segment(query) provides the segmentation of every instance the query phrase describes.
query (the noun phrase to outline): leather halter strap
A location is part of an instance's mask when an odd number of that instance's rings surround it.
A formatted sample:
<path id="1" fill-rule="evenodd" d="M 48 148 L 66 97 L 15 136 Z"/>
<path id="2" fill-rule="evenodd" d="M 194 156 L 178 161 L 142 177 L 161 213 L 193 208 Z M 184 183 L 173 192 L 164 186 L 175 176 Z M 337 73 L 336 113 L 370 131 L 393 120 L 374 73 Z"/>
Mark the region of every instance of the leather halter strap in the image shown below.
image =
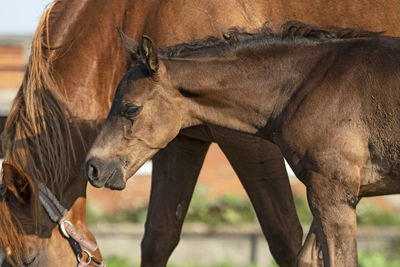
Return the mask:
<path id="1" fill-rule="evenodd" d="M 64 218 L 67 211 L 67 209 L 63 207 L 54 195 L 46 186 L 39 182 L 38 184 L 39 194 L 39 199 L 43 207 L 46 211 L 52 221 L 57 223 L 60 227 L 60 231 L 65 238 L 66 238 L 74 252 L 77 258 L 78 262 L 78 267 L 86 266 L 90 264 L 95 266 L 104 267 L 106 266 L 105 262 L 98 260 L 92 253 L 96 251 L 98 248 L 97 244 L 94 243 L 85 237 L 77 231 L 73 224 Z M 87 256 L 86 260 L 83 260 L 83 255 L 86 254 Z M 85 249 L 82 249 L 82 245 Z"/>

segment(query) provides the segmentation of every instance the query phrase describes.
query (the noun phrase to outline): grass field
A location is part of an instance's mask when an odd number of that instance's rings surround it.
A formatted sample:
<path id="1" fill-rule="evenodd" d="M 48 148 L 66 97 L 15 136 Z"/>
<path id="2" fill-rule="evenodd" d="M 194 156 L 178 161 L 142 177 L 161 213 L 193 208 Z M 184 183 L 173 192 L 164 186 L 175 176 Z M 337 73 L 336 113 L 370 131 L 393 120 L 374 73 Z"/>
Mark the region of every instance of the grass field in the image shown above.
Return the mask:
<path id="1" fill-rule="evenodd" d="M 359 252 L 359 267 L 400 267 L 400 258 L 394 259 L 388 258 L 384 255 L 380 253 Z M 132 263 L 126 258 L 116 256 L 112 256 L 105 259 L 108 267 L 138 267 L 141 265 L 137 263 L 136 264 Z M 181 265 L 171 263 L 166 266 L 169 267 L 239 267 L 235 263 L 224 262 L 226 263 L 221 263 L 210 265 L 201 265 L 193 263 L 179 264 Z M 255 265 L 246 265 L 241 267 L 265 267 L 267 266 Z M 274 263 L 271 263 L 268 267 L 274 267 L 278 266 Z"/>

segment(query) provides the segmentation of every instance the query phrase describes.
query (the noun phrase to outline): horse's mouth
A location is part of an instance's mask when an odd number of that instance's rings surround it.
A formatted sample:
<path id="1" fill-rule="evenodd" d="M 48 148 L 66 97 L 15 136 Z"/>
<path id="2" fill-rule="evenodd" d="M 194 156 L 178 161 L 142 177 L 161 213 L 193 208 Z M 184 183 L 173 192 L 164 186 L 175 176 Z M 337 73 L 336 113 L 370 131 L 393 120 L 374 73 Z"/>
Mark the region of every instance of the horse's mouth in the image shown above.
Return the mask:
<path id="1" fill-rule="evenodd" d="M 126 183 L 123 179 L 123 174 L 120 168 L 119 168 L 114 169 L 114 170 L 106 181 L 104 185 L 107 188 L 114 190 L 122 190 L 126 187 Z"/>
<path id="2" fill-rule="evenodd" d="M 116 190 L 121 190 L 125 188 L 125 183 L 123 180 L 123 174 L 122 167 L 120 163 L 114 163 L 101 160 L 97 158 L 92 158 L 85 163 L 85 172 L 88 179 L 91 184 L 92 185 L 97 188 L 105 187 Z"/>

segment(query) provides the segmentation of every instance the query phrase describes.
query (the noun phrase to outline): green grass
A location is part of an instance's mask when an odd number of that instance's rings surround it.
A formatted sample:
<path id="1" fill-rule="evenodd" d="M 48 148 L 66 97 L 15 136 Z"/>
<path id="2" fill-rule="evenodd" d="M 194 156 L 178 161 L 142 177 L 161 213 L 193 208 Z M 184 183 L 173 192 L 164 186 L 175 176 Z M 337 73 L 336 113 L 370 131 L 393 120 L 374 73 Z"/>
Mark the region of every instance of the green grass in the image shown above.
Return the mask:
<path id="1" fill-rule="evenodd" d="M 397 213 L 381 209 L 380 207 L 373 203 L 361 201 L 357 206 L 357 222 L 358 226 L 400 226 L 400 215 Z M 300 221 L 302 225 L 307 225 L 311 224 L 313 218 L 311 213 L 306 198 L 296 197 L 294 199 L 298 216 Z"/>
<path id="2" fill-rule="evenodd" d="M 231 225 L 235 224 L 240 225 L 257 223 L 255 213 L 253 207 L 248 199 L 229 194 L 227 194 L 211 201 L 206 198 L 208 188 L 204 186 L 198 186 L 195 191 L 185 221 L 187 223 L 203 223 L 210 226 L 225 224 Z M 131 209 L 124 209 L 118 210 L 111 214 L 102 213 L 89 202 L 87 206 L 87 220 L 89 224 L 99 222 L 117 223 L 126 222 L 143 224 L 145 220 L 147 212 L 147 204 Z M 383 210 L 373 203 L 365 203 L 361 202 L 357 207 L 357 219 L 358 225 L 377 226 L 400 226 L 400 215 L 389 211 Z M 312 215 L 308 207 L 307 199 L 300 197 L 294 198 L 297 211 L 301 224 L 308 225 L 312 223 Z"/>
<path id="3" fill-rule="evenodd" d="M 140 267 L 140 263 L 134 263 L 130 262 L 128 258 L 120 256 L 113 255 L 113 256 L 106 257 L 105 260 L 107 267 Z M 221 262 L 223 263 L 210 264 L 206 265 L 193 263 L 178 264 L 170 263 L 167 264 L 167 267 L 238 267 L 238 265 L 234 263 L 226 262 Z M 261 265 L 249 264 L 251 265 L 243 265 L 239 267 L 261 267 Z M 279 266 L 274 263 L 274 262 L 267 266 L 270 267 L 277 267 Z"/>
<path id="4" fill-rule="evenodd" d="M 108 267 L 129 267 L 138 266 L 140 265 L 136 265 L 130 262 L 128 258 L 120 256 L 114 255 L 113 255 L 105 258 L 104 260 L 107 266 Z"/>
<path id="5" fill-rule="evenodd" d="M 400 259 L 386 257 L 384 254 L 377 252 L 359 252 L 359 267 L 396 267 L 400 266 Z M 130 262 L 127 258 L 119 256 L 110 256 L 105 259 L 108 267 L 138 267 L 141 265 L 138 263 L 135 264 Z M 203 265 L 194 263 L 180 264 L 167 264 L 167 267 L 237 267 L 237 264 L 226 262 L 208 265 Z M 261 267 L 261 265 L 246 265 L 240 267 Z M 277 263 L 272 263 L 267 267 L 278 267 Z"/>
<path id="6" fill-rule="evenodd" d="M 189 222 L 204 223 L 208 225 L 229 224 L 241 224 L 239 225 L 248 224 L 252 224 L 256 222 L 256 218 L 254 210 L 249 200 L 248 199 L 244 199 L 235 195 L 227 194 L 212 201 L 207 200 L 206 196 L 209 188 L 200 186 L 195 190 L 188 212 L 185 222 Z"/>
<path id="7" fill-rule="evenodd" d="M 122 223 L 127 222 L 140 224 L 144 224 L 147 214 L 147 204 L 137 207 L 133 209 L 122 209 L 118 210 L 111 214 L 102 213 L 99 209 L 95 208 L 90 201 L 87 205 L 87 223 L 90 224 L 101 222 L 114 223 Z"/>
<path id="8" fill-rule="evenodd" d="M 373 203 L 361 203 L 357 207 L 357 221 L 358 225 L 379 226 L 400 226 L 400 214 L 396 213 L 385 210 L 383 210 Z"/>
<path id="9" fill-rule="evenodd" d="M 198 186 L 195 190 L 185 222 L 203 223 L 208 225 L 231 224 L 252 224 L 256 222 L 256 218 L 254 210 L 249 200 L 231 194 L 227 194 L 212 201 L 207 200 L 206 196 L 208 189 L 205 187 Z M 118 223 L 124 222 L 137 223 L 144 223 L 147 212 L 147 204 L 133 209 L 124 209 L 118 210 L 110 214 L 104 214 L 97 209 L 89 202 L 87 206 L 87 222 L 90 224 L 99 222 Z"/>
<path id="10" fill-rule="evenodd" d="M 397 256 L 397 260 L 396 258 L 389 258 L 384 255 L 384 254 L 377 252 L 359 252 L 358 256 L 359 260 L 359 267 L 399 267 L 400 265 L 400 260 Z"/>

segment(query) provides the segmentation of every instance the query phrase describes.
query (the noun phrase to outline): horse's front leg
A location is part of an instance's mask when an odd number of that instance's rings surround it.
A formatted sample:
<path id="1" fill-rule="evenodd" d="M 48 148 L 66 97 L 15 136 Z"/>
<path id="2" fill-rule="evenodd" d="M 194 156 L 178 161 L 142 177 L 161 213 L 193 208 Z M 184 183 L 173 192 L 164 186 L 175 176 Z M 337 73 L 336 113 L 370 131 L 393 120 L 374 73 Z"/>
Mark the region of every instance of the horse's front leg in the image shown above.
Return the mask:
<path id="1" fill-rule="evenodd" d="M 158 267 L 165 266 L 169 258 L 179 241 L 182 226 L 197 179 L 207 151 L 210 143 L 193 139 L 180 135 L 167 146 L 167 147 L 156 154 L 153 160 L 153 167 L 151 193 L 147 218 L 145 226 L 145 233 L 141 244 L 142 252 L 142 267 Z"/>
<path id="2" fill-rule="evenodd" d="M 312 171 L 307 184 L 307 194 L 310 208 L 314 216 L 317 241 L 321 246 L 324 262 L 324 266 L 344 266 L 348 267 L 353 266 L 358 266 L 356 232 L 356 205 L 358 201 L 359 184 L 359 180 L 357 176 L 332 175 L 322 175 Z"/>
<path id="3" fill-rule="evenodd" d="M 287 266 L 291 267 L 295 265 L 297 254 L 301 248 L 303 232 L 296 212 L 288 177 L 282 155 L 277 146 L 265 140 L 260 138 L 214 126 L 211 128 L 213 137 L 227 157 L 242 183 L 255 209 L 256 213 L 264 234 L 268 242 L 271 253 L 280 266 Z"/>

